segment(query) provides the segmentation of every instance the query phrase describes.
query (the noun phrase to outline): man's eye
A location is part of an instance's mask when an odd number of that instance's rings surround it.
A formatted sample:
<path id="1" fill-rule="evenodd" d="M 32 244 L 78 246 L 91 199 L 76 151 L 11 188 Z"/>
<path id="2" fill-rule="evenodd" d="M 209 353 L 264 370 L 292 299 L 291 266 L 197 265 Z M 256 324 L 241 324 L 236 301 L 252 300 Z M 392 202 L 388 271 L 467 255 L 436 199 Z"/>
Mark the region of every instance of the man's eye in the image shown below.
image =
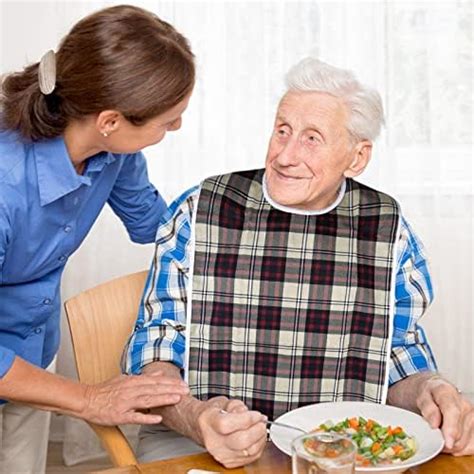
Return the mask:
<path id="1" fill-rule="evenodd" d="M 308 134 L 307 139 L 311 144 L 317 144 L 321 142 L 321 140 L 319 136 L 317 135 L 309 135 Z"/>

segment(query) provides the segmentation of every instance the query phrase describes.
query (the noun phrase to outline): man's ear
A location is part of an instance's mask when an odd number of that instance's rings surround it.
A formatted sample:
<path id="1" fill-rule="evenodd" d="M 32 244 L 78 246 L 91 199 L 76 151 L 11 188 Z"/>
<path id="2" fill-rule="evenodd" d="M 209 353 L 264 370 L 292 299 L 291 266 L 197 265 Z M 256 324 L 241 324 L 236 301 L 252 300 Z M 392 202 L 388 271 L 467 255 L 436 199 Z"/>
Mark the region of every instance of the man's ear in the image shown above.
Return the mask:
<path id="1" fill-rule="evenodd" d="M 121 122 L 124 118 L 122 114 L 115 110 L 106 110 L 101 112 L 97 115 L 96 122 L 96 127 L 99 133 L 103 135 L 105 134 L 108 135 L 118 130 Z"/>
<path id="2" fill-rule="evenodd" d="M 370 160 L 372 151 L 372 143 L 368 140 L 363 140 L 356 145 L 353 151 L 353 157 L 348 167 L 344 172 L 344 176 L 348 178 L 352 178 L 357 176 L 361 174 L 367 166 Z"/>

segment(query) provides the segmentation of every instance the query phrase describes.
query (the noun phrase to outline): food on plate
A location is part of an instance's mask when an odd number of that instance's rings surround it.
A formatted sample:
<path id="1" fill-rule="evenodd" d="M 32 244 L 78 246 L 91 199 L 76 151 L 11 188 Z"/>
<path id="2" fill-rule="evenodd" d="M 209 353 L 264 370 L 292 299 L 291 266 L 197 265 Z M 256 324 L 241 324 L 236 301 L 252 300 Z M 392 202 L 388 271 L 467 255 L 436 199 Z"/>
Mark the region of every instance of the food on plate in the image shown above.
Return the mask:
<path id="1" fill-rule="evenodd" d="M 402 427 L 383 426 L 376 421 L 359 417 L 348 418 L 336 424 L 331 421 L 327 421 L 316 428 L 311 432 L 334 432 L 343 435 L 348 435 L 357 444 L 358 450 L 356 457 L 356 464 L 359 466 L 367 466 L 399 463 L 413 456 L 416 451 L 416 442 L 414 438 L 407 435 Z M 312 454 L 310 440 L 305 445 L 305 449 Z"/>

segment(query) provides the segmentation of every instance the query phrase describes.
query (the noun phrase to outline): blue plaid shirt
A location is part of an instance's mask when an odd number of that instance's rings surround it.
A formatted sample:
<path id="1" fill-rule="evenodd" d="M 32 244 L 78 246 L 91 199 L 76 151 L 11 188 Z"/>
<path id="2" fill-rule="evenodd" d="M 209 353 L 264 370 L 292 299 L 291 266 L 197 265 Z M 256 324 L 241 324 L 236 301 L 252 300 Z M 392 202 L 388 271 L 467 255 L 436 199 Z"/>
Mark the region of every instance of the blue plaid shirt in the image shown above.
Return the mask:
<path id="1" fill-rule="evenodd" d="M 134 332 L 128 342 L 122 360 L 122 369 L 127 374 L 139 374 L 144 366 L 155 361 L 169 361 L 183 370 L 184 366 L 187 293 L 190 264 L 193 252 L 192 229 L 192 216 L 199 194 L 199 187 L 194 187 L 185 192 L 171 204 L 164 216 L 158 229 L 155 254 L 147 281 Z M 417 323 L 433 300 L 433 289 L 423 246 L 405 219 L 402 216 L 398 248 L 398 267 L 396 279 L 394 324 L 389 371 L 389 385 L 417 372 L 438 370 L 423 329 Z"/>

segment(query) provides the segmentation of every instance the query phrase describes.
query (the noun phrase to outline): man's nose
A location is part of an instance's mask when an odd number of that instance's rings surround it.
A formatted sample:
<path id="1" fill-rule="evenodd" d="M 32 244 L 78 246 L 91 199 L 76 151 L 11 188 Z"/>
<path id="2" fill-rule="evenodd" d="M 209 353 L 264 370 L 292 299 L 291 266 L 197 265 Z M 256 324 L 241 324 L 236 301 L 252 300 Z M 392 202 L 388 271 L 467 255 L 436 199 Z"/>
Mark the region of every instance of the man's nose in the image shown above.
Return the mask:
<path id="1" fill-rule="evenodd" d="M 289 139 L 285 144 L 280 151 L 277 157 L 278 163 L 282 166 L 288 166 L 297 165 L 299 162 L 299 145 L 296 139 Z"/>

